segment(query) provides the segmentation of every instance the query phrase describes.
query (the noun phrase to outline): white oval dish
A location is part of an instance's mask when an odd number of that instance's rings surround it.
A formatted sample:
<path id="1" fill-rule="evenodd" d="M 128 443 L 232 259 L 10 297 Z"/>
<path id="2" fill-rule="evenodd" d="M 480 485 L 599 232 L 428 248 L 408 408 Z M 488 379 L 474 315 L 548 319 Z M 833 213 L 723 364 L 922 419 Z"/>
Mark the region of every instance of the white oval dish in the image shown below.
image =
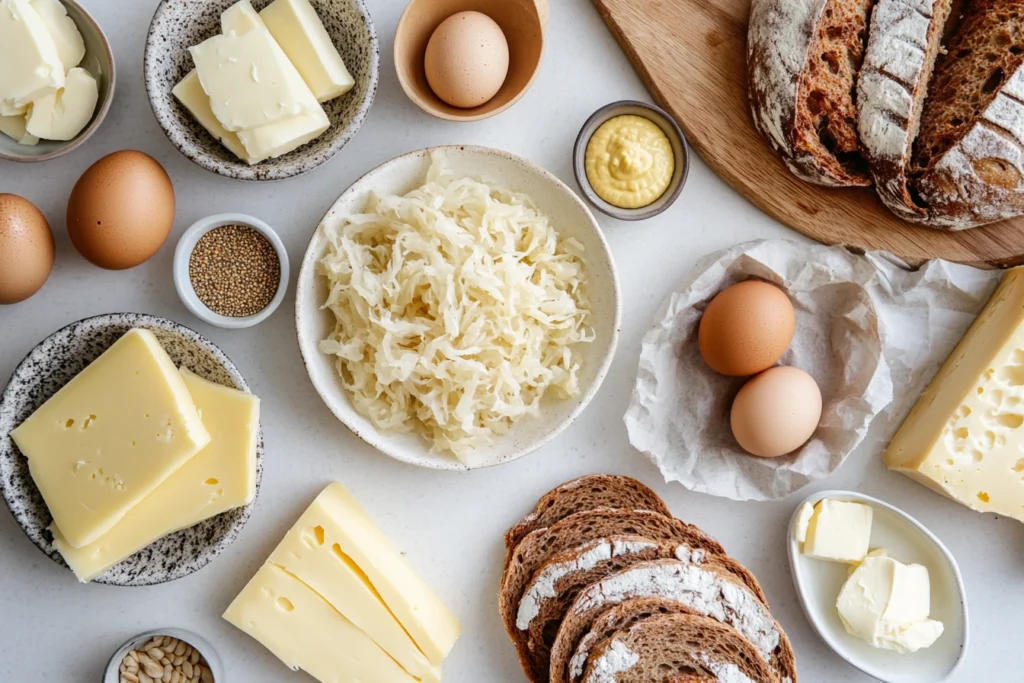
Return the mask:
<path id="1" fill-rule="evenodd" d="M 969 634 L 967 601 L 961 574 L 955 559 L 941 541 L 925 527 L 906 513 L 880 500 L 851 491 L 824 491 L 812 495 L 798 506 L 790 522 L 787 548 L 796 590 L 806 616 L 825 643 L 854 667 L 884 683 L 934 683 L 949 679 L 962 662 L 968 647 Z M 814 559 L 801 554 L 796 532 L 798 513 L 805 503 L 814 504 L 825 498 L 867 504 L 874 510 L 870 548 L 886 548 L 891 557 L 905 563 L 918 563 L 928 568 L 931 582 L 931 618 L 943 622 L 945 630 L 940 638 L 929 648 L 908 655 L 875 648 L 846 632 L 836 609 L 836 601 L 848 574 L 848 565 Z"/>
<path id="2" fill-rule="evenodd" d="M 618 339 L 621 316 L 620 292 L 611 252 L 592 213 L 567 185 L 549 172 L 527 160 L 499 150 L 470 146 L 454 146 L 424 149 L 400 156 L 367 173 L 341 195 L 313 234 L 301 265 L 296 288 L 296 330 L 304 365 L 315 388 L 331 412 L 363 441 L 393 458 L 413 465 L 444 470 L 465 470 L 508 463 L 546 444 L 576 419 L 597 392 L 609 368 Z M 333 316 L 320 308 L 327 297 L 327 282 L 316 274 L 316 265 L 328 246 L 321 226 L 338 215 L 361 212 L 370 193 L 403 195 L 422 184 L 434 152 L 443 153 L 454 172 L 474 177 L 529 195 L 562 235 L 573 237 L 583 244 L 590 283 L 589 291 L 596 341 L 582 346 L 581 394 L 573 399 L 546 401 L 541 416 L 523 418 L 506 434 L 496 438 L 490 448 L 478 450 L 470 466 L 448 454 L 431 453 L 428 442 L 415 433 L 385 433 L 377 430 L 371 421 L 355 410 L 337 374 L 333 363 L 317 346 L 333 330 Z"/>

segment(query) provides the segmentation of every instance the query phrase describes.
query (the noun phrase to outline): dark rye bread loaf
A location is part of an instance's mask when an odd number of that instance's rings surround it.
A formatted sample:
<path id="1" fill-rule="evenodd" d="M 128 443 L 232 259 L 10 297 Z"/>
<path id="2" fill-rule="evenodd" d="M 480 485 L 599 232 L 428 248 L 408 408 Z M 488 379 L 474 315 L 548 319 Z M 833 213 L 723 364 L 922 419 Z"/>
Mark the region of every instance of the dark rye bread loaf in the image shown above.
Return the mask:
<path id="1" fill-rule="evenodd" d="M 527 633 L 516 627 L 519 607 L 527 585 L 537 571 L 556 554 L 578 547 L 588 542 L 615 536 L 638 536 L 657 541 L 675 542 L 708 555 L 724 556 L 725 552 L 715 540 L 699 529 L 675 519 L 654 512 L 616 509 L 600 509 L 581 512 L 571 515 L 549 527 L 531 532 L 515 547 L 508 560 L 499 587 L 499 610 L 508 634 L 516 647 L 524 672 L 531 676 L 532 666 L 526 643 Z M 544 679 L 530 678 L 538 683 Z"/>
<path id="2" fill-rule="evenodd" d="M 951 0 L 878 0 L 872 14 L 867 50 L 858 81 L 858 122 L 859 132 L 879 196 L 888 208 L 903 219 L 918 222 L 928 222 L 928 211 L 917 203 L 909 183 L 908 169 L 935 61 L 941 46 L 945 26 L 951 10 Z"/>
<path id="3" fill-rule="evenodd" d="M 710 617 L 731 627 L 751 644 L 759 656 L 781 680 L 796 683 L 795 658 L 788 638 L 758 596 L 729 573 L 714 567 L 686 563 L 674 560 L 657 560 L 634 565 L 607 577 L 581 591 L 567 612 L 551 649 L 550 683 L 578 683 L 584 674 L 585 662 L 573 658 L 582 639 L 593 623 L 602 613 L 628 600 L 640 598 L 661 598 L 679 603 L 693 614 Z"/>
<path id="4" fill-rule="evenodd" d="M 748 67 L 750 100 L 755 125 L 793 174 L 808 182 L 829 186 L 867 186 L 872 184 L 858 136 L 855 96 L 857 75 L 861 66 L 867 35 L 867 22 L 874 0 L 753 0 L 748 32 Z"/>
<path id="5" fill-rule="evenodd" d="M 656 681 L 707 681 L 729 683 L 745 680 L 755 683 L 779 683 L 779 679 L 759 656 L 752 646 L 733 629 L 709 618 L 677 613 L 653 615 L 636 621 L 627 628 L 617 631 L 595 648 L 581 680 L 585 683 L 650 683 Z"/>
<path id="6" fill-rule="evenodd" d="M 666 516 L 672 516 L 665 504 L 657 494 L 639 481 L 625 476 L 603 475 L 589 475 L 567 482 L 552 490 L 540 499 L 532 512 L 505 533 L 506 550 L 510 552 L 529 533 L 537 529 L 548 527 L 572 514 L 598 508 L 615 508 L 652 511 Z"/>
<path id="7" fill-rule="evenodd" d="M 1024 25 L 1024 0 L 973 0 L 968 5 L 962 22 L 948 46 L 946 55 L 939 61 L 923 114 L 911 170 L 920 200 L 931 216 L 930 224 L 951 229 L 963 229 L 1013 217 L 1024 212 Z"/>
<path id="8" fill-rule="evenodd" d="M 637 536 L 614 536 L 597 540 L 555 555 L 536 572 L 527 586 L 519 605 L 516 621 L 520 639 L 525 638 L 526 654 L 532 673 L 531 680 L 546 681 L 550 662 L 550 650 L 564 615 L 580 591 L 606 577 L 634 564 L 657 559 L 675 559 L 696 564 L 719 567 L 743 580 L 751 581 L 758 596 L 762 597 L 760 587 L 743 567 L 727 556 L 710 555 L 675 541 L 657 541 Z"/>

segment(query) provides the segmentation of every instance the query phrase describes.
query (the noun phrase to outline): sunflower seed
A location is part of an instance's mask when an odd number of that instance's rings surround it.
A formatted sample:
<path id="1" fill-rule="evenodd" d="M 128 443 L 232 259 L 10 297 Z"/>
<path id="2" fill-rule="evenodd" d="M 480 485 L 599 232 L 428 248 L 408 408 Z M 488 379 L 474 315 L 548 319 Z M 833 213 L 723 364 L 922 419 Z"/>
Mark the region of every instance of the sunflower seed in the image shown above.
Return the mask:
<path id="1" fill-rule="evenodd" d="M 121 674 L 121 683 L 125 683 L 126 681 L 129 683 L 139 683 L 139 679 L 137 675 L 130 672 L 126 672 Z"/>
<path id="2" fill-rule="evenodd" d="M 147 675 L 143 672 L 139 672 L 139 683 L 154 683 L 153 679 L 152 679 Z"/>

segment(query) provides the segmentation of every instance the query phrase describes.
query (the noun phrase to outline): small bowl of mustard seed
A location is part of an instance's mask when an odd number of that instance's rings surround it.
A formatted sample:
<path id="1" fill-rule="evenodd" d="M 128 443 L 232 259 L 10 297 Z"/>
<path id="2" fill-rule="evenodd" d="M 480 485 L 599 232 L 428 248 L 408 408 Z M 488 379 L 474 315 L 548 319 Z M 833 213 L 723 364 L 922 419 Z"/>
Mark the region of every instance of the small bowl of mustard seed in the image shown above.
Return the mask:
<path id="1" fill-rule="evenodd" d="M 212 325 L 228 329 L 246 328 L 260 323 L 272 314 L 284 298 L 289 280 L 289 265 L 286 251 L 278 235 L 262 220 L 242 214 L 219 214 L 202 219 L 191 226 L 180 239 L 175 250 L 173 272 L 175 287 L 183 303 L 195 316 Z"/>

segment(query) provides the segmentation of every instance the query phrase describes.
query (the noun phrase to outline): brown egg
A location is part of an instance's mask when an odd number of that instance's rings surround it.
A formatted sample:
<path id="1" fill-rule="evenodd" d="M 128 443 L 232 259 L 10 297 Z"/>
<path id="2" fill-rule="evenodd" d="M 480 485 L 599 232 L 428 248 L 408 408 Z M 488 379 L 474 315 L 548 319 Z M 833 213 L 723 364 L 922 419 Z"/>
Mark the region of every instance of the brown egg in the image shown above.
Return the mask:
<path id="1" fill-rule="evenodd" d="M 758 280 L 751 280 L 736 284 L 719 293 L 709 304 L 700 321 L 698 336 L 699 350 L 706 363 L 715 371 L 728 376 L 749 376 L 765 370 L 778 362 L 790 345 L 795 331 L 795 311 L 786 293 L 773 285 Z"/>
<path id="2" fill-rule="evenodd" d="M 169 235 L 175 217 L 175 197 L 171 180 L 160 164 L 151 157 L 139 151 L 126 150 L 113 153 L 97 161 L 83 174 L 73 189 L 68 203 L 66 220 L 69 237 L 76 248 L 87 260 L 100 267 L 115 270 L 131 268 L 145 262 L 157 252 Z"/>
<path id="3" fill-rule="evenodd" d="M 473 108 L 487 103 L 499 92 L 507 77 L 510 59 L 508 43 L 500 26 L 485 14 L 474 11 L 456 13 L 439 25 L 430 38 L 426 50 L 424 64 L 426 77 L 431 88 L 440 99 L 452 106 L 462 108 Z"/>
<path id="4" fill-rule="evenodd" d="M 787 366 L 772 367 L 753 377 L 741 388 L 734 401 L 731 412 L 731 427 L 736 440 L 744 450 L 753 455 L 769 458 L 785 455 L 799 448 L 811 438 L 820 420 L 822 408 L 822 398 L 819 387 L 810 375 L 799 369 Z"/>
<path id="5" fill-rule="evenodd" d="M 29 298 L 41 288 L 51 273 L 54 261 L 54 242 L 51 230 L 45 217 L 33 203 L 19 196 L 11 194 L 0 194 L 0 304 L 14 304 Z"/>

